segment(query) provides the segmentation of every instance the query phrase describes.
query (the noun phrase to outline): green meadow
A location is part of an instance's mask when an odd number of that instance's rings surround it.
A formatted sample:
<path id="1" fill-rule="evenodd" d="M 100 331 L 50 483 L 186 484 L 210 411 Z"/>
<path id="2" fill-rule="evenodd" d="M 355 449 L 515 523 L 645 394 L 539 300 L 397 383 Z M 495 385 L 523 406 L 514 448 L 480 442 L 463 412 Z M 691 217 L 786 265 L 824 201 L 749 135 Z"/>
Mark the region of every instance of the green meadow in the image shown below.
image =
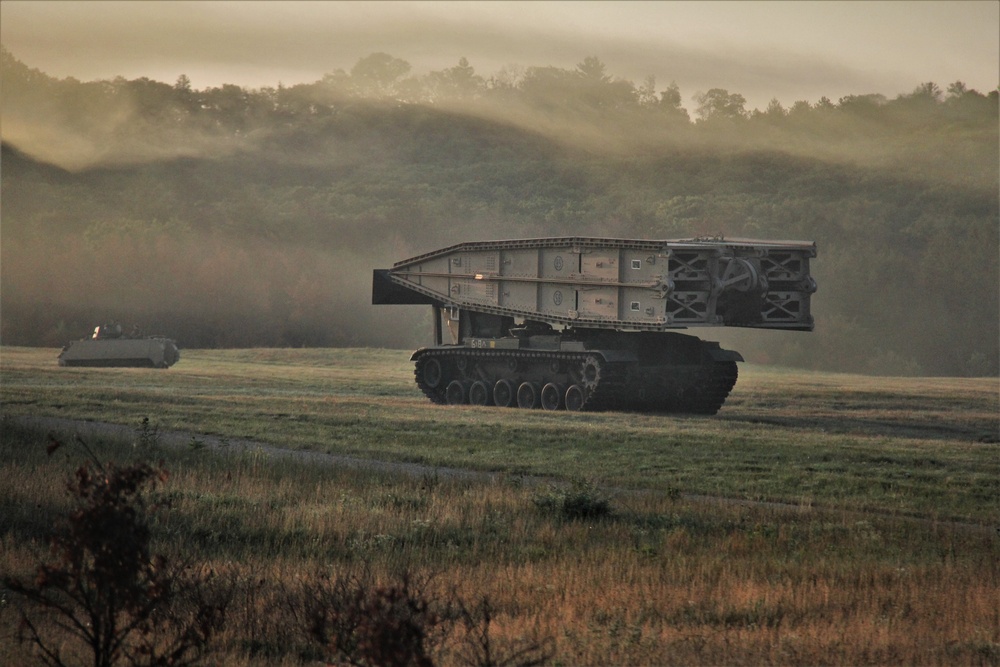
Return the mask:
<path id="1" fill-rule="evenodd" d="M 575 414 L 430 405 L 416 389 L 407 352 L 361 349 L 184 351 L 180 363 L 168 370 L 57 367 L 53 350 L 4 347 L 0 361 L 4 416 L 49 416 L 137 426 L 144 417 L 161 430 L 257 441 L 280 447 L 513 474 L 589 480 L 606 487 L 699 494 L 987 523 L 998 519 L 1000 388 L 995 378 L 883 378 L 783 370 L 744 365 L 731 397 L 716 417 L 601 413 Z"/>

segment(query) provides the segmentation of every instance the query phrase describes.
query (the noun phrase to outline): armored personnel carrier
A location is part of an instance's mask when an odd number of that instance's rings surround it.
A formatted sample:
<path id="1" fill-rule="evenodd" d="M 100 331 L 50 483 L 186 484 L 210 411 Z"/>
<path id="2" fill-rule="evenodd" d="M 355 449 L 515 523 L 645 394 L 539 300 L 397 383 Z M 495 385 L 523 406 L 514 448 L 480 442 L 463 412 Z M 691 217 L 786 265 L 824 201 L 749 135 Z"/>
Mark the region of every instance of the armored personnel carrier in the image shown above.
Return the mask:
<path id="1" fill-rule="evenodd" d="M 142 367 L 167 368 L 179 360 L 179 352 L 176 344 L 173 340 L 160 336 L 142 336 L 137 331 L 130 334 L 123 334 L 121 326 L 116 324 L 98 326 L 89 338 L 71 342 L 63 348 L 58 358 L 59 366 L 128 367 Z"/>
<path id="2" fill-rule="evenodd" d="M 416 385 L 435 403 L 574 410 L 622 410 L 716 414 L 735 385 L 741 354 L 674 330 L 692 327 L 725 326 L 808 331 L 814 328 L 809 301 L 817 286 L 810 275 L 809 260 L 817 255 L 814 242 L 702 238 L 686 240 L 643 240 L 565 237 L 462 243 L 397 262 L 392 268 L 373 271 L 373 304 L 428 304 L 434 308 L 435 345 L 414 351 Z"/>

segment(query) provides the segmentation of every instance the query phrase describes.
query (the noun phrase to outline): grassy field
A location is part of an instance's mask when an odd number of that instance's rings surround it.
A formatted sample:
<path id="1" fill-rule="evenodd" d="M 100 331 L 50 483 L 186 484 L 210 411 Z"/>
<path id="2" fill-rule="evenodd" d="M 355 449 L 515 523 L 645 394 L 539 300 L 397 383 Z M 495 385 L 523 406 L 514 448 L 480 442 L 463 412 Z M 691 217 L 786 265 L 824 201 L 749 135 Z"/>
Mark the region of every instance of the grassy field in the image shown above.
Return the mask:
<path id="1" fill-rule="evenodd" d="M 717 417 L 669 416 L 614 413 L 574 414 L 431 405 L 415 387 L 406 352 L 356 349 L 293 350 L 184 351 L 182 360 L 169 370 L 60 368 L 55 364 L 56 351 L 5 347 L 0 352 L 0 395 L 4 415 L 54 416 L 135 425 L 145 416 L 162 430 L 180 430 L 235 439 L 246 438 L 283 447 L 446 466 L 593 481 L 604 486 L 788 502 L 797 505 L 886 512 L 993 524 L 1000 520 L 1000 448 L 1000 386 L 996 379 L 886 378 L 794 372 L 745 365 L 731 397 Z"/>
<path id="2" fill-rule="evenodd" d="M 235 575 L 241 594 L 212 650 L 221 664 L 296 664 L 318 659 L 295 615 L 298 586 L 323 574 L 364 571 L 383 583 L 406 571 L 425 578 L 427 591 L 471 601 L 486 596 L 495 610 L 492 632 L 500 652 L 543 639 L 553 664 L 1000 664 L 1000 443 L 1000 393 L 996 379 L 878 378 L 741 367 L 741 379 L 718 417 L 553 413 L 430 405 L 415 388 L 406 352 L 376 350 L 291 350 L 187 351 L 170 370 L 58 368 L 55 350 L 0 349 L 0 396 L 4 418 L 0 463 L 0 574 L 28 577 L 45 552 L 44 537 L 68 507 L 63 482 L 83 456 L 45 456 L 45 434 L 23 429 L 15 418 L 48 416 L 119 423 L 133 428 L 133 438 L 92 442 L 102 459 L 163 458 L 172 477 L 160 492 L 170 495 L 173 508 L 155 524 L 157 547 Z M 180 429 L 198 437 L 247 438 L 281 447 L 502 473 L 481 481 L 438 475 L 403 476 L 272 458 L 256 449 L 219 453 L 199 447 L 137 449 L 143 416 L 162 432 Z M 0 663 L 22 663 L 31 648 L 12 641 L 19 602 L 3 590 L 0 611 Z M 470 665 L 466 634 L 456 631 L 437 647 L 440 663 Z M 602 510 L 581 517 L 565 510 L 574 497 Z M 576 485 L 526 484 L 525 474 Z M 715 499 L 776 502 L 746 504 Z"/>

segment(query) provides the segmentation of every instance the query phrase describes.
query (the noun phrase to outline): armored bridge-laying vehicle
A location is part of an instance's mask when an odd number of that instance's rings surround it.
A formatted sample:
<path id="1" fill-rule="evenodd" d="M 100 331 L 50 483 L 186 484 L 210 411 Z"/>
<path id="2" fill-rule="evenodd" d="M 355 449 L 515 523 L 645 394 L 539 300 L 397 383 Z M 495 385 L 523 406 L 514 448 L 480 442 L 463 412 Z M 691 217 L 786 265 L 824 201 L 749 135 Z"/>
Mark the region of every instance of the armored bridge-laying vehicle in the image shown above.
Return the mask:
<path id="1" fill-rule="evenodd" d="M 809 260 L 817 255 L 814 242 L 709 238 L 657 240 L 566 237 L 463 243 L 420 255 L 373 272 L 373 304 L 429 304 L 434 310 L 435 345 L 414 351 L 416 385 L 435 403 L 574 410 L 622 410 L 716 414 L 736 382 L 740 353 L 674 330 L 692 327 L 723 326 L 808 331 L 814 327 L 809 304 L 817 285 L 810 275 Z M 443 340 L 447 328 L 451 342 Z"/>

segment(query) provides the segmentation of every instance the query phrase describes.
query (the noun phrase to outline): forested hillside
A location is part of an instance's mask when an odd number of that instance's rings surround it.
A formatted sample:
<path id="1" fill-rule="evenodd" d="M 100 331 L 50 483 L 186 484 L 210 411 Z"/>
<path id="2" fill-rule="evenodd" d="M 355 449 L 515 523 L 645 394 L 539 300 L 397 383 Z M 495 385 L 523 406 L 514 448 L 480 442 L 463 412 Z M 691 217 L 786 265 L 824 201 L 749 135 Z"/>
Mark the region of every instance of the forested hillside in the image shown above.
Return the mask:
<path id="1" fill-rule="evenodd" d="M 232 85 L 195 91 L 183 75 L 172 85 L 144 79 L 84 82 L 49 77 L 2 51 L 2 236 L 0 240 L 0 339 L 5 344 L 59 346 L 110 318 L 176 338 L 182 347 L 249 346 L 419 346 L 430 338 L 429 308 L 370 307 L 370 270 L 437 247 L 466 240 L 568 235 L 673 238 L 715 235 L 816 240 L 815 333 L 701 330 L 694 333 L 732 345 L 752 361 L 881 374 L 996 375 L 1000 369 L 1000 249 L 998 96 L 967 89 L 962 83 L 923 83 L 894 99 L 868 94 L 750 111 L 741 95 L 720 89 L 695 94 L 690 112 L 676 86 L 616 79 L 598 58 L 586 57 L 573 71 L 550 67 L 509 68 L 484 78 L 464 59 L 453 68 L 416 77 L 405 60 L 375 53 L 312 84 L 248 90 Z"/>

